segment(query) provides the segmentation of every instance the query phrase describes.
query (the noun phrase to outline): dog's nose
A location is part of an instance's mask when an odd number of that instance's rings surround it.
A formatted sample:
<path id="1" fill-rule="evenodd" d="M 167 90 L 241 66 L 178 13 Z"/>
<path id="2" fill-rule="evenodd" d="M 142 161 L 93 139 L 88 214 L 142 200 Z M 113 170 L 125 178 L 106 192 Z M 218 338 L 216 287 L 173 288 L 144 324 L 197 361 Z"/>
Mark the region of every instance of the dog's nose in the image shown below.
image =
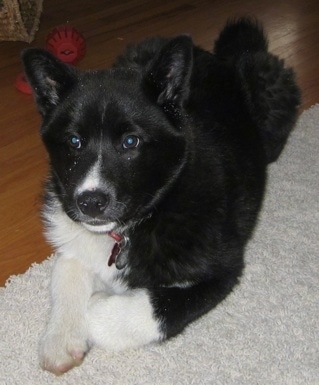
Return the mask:
<path id="1" fill-rule="evenodd" d="M 78 206 L 82 213 L 89 216 L 94 218 L 102 214 L 105 210 L 109 203 L 109 197 L 104 193 L 100 191 L 85 191 L 78 196 L 77 201 Z"/>

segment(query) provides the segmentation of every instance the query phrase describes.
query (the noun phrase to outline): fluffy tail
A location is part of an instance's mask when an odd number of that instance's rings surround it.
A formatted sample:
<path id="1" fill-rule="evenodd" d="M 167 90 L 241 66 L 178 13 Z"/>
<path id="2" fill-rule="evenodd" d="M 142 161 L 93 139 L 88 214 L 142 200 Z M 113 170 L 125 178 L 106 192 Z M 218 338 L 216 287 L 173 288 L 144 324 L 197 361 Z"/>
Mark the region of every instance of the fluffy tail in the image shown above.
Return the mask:
<path id="1" fill-rule="evenodd" d="M 222 59 L 229 61 L 239 59 L 243 53 L 248 52 L 252 53 L 261 52 L 267 52 L 268 48 L 268 41 L 264 34 L 262 26 L 257 20 L 249 18 L 241 18 L 237 20 L 230 20 L 220 34 L 218 39 L 216 40 L 214 50 L 215 55 Z"/>
<path id="2" fill-rule="evenodd" d="M 215 43 L 214 55 L 235 69 L 241 89 L 252 119 L 257 126 L 263 139 L 265 152 L 268 162 L 275 161 L 279 156 L 295 123 L 300 102 L 300 92 L 295 80 L 294 70 L 285 67 L 283 61 L 268 52 L 268 43 L 261 25 L 255 20 L 245 18 L 229 22 Z"/>

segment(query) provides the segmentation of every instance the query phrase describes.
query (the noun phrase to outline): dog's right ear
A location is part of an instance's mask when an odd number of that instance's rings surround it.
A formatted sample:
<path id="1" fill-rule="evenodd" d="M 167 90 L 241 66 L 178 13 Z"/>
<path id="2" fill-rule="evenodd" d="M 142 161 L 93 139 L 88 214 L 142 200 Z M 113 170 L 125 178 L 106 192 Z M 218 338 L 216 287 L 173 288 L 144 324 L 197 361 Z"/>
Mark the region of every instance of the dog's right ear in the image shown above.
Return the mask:
<path id="1" fill-rule="evenodd" d="M 22 60 L 24 67 L 26 77 L 33 91 L 39 112 L 44 117 L 51 113 L 52 111 L 61 101 L 74 84 L 76 80 L 76 71 L 74 68 L 63 63 L 58 59 L 46 50 L 34 48 L 30 48 L 23 51 L 22 56 Z"/>

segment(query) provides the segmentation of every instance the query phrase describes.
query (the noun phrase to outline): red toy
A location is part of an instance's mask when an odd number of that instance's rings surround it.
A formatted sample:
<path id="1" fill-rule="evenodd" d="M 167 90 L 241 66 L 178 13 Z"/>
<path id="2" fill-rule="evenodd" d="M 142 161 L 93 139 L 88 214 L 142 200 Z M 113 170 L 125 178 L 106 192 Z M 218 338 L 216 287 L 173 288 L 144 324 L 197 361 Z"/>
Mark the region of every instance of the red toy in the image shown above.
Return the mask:
<path id="1" fill-rule="evenodd" d="M 49 34 L 46 41 L 46 48 L 63 62 L 75 65 L 85 56 L 86 48 L 85 39 L 75 28 L 70 25 L 62 25 L 54 28 Z"/>
<path id="2" fill-rule="evenodd" d="M 21 92 L 27 94 L 32 94 L 32 92 L 31 88 L 28 83 L 25 77 L 24 73 L 21 72 L 16 78 L 15 83 L 15 87 Z"/>
<path id="3" fill-rule="evenodd" d="M 62 61 L 66 63 L 74 65 L 78 63 L 85 55 L 86 51 L 86 45 L 85 40 L 82 34 L 78 32 L 75 28 L 68 24 L 55 27 L 49 34 L 46 41 L 46 49 L 49 51 Z M 16 88 L 23 93 L 28 94 L 32 94 L 32 91 L 23 73 L 20 73 L 17 77 L 15 83 Z"/>

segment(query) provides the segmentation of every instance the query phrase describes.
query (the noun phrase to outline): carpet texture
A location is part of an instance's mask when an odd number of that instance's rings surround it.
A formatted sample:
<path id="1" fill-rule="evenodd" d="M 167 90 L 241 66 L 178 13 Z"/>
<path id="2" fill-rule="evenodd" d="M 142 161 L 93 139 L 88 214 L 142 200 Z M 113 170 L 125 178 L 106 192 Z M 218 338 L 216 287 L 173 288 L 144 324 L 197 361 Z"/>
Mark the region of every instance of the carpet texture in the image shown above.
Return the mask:
<path id="1" fill-rule="evenodd" d="M 62 377 L 57 378 L 39 368 L 37 353 L 38 341 L 44 329 L 49 313 L 50 305 L 48 288 L 54 256 L 39 264 L 33 265 L 24 275 L 12 276 L 0 291 L 0 385 L 89 384 L 136 385 L 198 385 L 203 384 L 226 385 L 319 385 L 319 158 L 319 104 L 302 114 L 285 150 L 278 162 L 269 168 L 269 182 L 265 202 L 255 234 L 247 249 L 245 272 L 240 284 L 222 304 L 187 329 L 184 334 L 161 345 L 155 345 L 111 355 L 98 349 L 92 350 L 81 367 L 76 368 Z"/>

